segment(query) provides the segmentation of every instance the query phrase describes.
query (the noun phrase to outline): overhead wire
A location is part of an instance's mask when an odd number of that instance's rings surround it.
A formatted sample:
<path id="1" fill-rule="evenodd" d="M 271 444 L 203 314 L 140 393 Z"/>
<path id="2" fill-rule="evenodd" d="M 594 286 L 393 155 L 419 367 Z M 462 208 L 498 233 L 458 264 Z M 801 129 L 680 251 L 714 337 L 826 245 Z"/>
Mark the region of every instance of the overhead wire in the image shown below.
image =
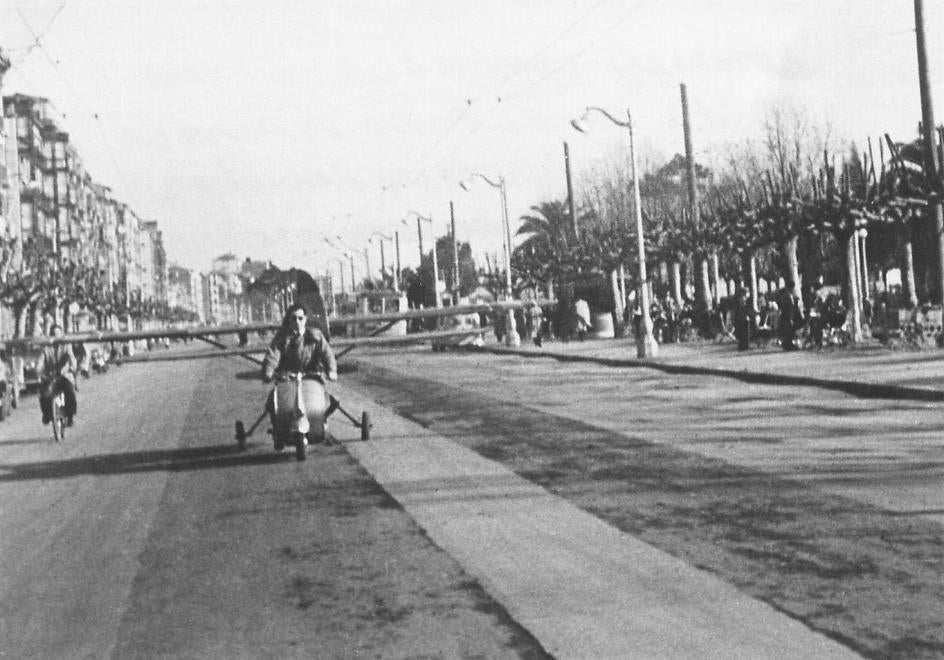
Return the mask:
<path id="1" fill-rule="evenodd" d="M 68 78 L 62 73 L 58 60 L 54 58 L 43 41 L 43 36 L 47 34 L 58 16 L 67 4 L 68 0 L 64 0 L 60 5 L 42 32 L 37 34 L 21 10 L 17 7 L 17 12 L 26 28 L 34 38 L 32 47 L 39 48 L 52 68 L 84 110 L 93 119 L 107 154 L 119 178 L 126 189 L 126 193 L 130 191 L 130 187 L 119 164 L 102 125 L 99 113 L 93 110 L 85 101 Z M 65 119 L 66 114 L 56 109 Z M 22 76 L 21 70 L 17 73 Z"/>
<path id="2" fill-rule="evenodd" d="M 59 15 L 68 3 L 68 0 L 63 0 L 56 10 L 51 18 L 43 29 L 38 34 L 34 33 L 32 29 L 26 21 L 19 7 L 16 7 L 16 10 L 33 36 L 33 41 L 26 47 L 24 52 L 18 61 L 14 63 L 14 67 L 22 64 L 29 55 L 38 47 L 42 46 L 42 39 L 51 29 Z"/>
<path id="3" fill-rule="evenodd" d="M 466 106 L 456 119 L 430 148 L 424 151 L 413 169 L 416 174 L 400 184 L 407 186 L 422 178 L 422 169 L 440 164 L 458 151 L 471 139 L 480 133 L 494 114 L 501 106 L 503 98 L 500 92 L 507 83 L 523 75 L 531 64 L 542 54 L 556 45 L 609 0 L 600 0 L 569 23 L 551 39 L 535 50 L 527 57 L 524 65 L 516 68 L 502 79 L 489 94 L 466 99 Z M 465 133 L 453 147 L 432 161 L 426 162 L 444 142 L 459 123 L 466 116 L 473 105 L 487 99 L 493 104 L 481 122 Z"/>

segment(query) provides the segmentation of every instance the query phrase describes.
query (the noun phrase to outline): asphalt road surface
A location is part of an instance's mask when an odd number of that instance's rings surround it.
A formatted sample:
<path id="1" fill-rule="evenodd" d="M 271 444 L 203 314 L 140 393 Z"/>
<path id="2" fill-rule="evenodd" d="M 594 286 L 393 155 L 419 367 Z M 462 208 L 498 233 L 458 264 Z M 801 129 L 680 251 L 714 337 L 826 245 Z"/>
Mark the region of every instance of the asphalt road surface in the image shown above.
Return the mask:
<path id="1" fill-rule="evenodd" d="M 238 453 L 232 431 L 237 417 L 250 423 L 261 409 L 265 391 L 249 363 L 230 359 L 127 365 L 81 383 L 77 423 L 61 445 L 52 442 L 50 427 L 42 427 L 35 397 L 29 397 L 0 429 L 0 658 L 271 658 L 438 657 L 546 658 L 539 645 L 509 618 L 451 558 L 431 544 L 418 527 L 340 447 L 312 446 L 310 460 L 298 464 L 291 453 L 275 454 L 266 435 L 255 435 L 247 452 Z"/>
<path id="2" fill-rule="evenodd" d="M 273 453 L 261 432 L 241 454 L 232 439 L 233 420 L 254 421 L 265 393 L 248 362 L 223 359 L 128 365 L 82 383 L 78 422 L 63 444 L 55 445 L 29 397 L 0 430 L 0 656 L 14 658 L 545 657 L 540 640 L 510 617 L 459 560 L 442 551 L 342 446 L 315 446 L 306 464 Z M 811 388 L 763 387 L 724 379 L 670 376 L 643 369 L 618 369 L 537 359 L 415 350 L 361 352 L 356 371 L 341 376 L 360 403 L 398 415 L 505 467 L 638 540 L 710 574 L 859 654 L 871 657 L 943 657 L 944 567 L 944 409 L 936 405 L 862 399 Z M 342 441 L 358 434 L 338 421 L 331 424 Z M 373 442 L 383 442 L 384 428 L 375 428 Z"/>

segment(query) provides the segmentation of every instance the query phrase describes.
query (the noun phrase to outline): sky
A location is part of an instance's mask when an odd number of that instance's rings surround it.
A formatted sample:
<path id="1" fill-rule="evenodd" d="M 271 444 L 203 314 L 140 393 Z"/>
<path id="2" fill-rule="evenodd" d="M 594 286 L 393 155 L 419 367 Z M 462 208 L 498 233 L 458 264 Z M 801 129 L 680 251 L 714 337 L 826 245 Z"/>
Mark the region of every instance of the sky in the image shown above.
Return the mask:
<path id="1" fill-rule="evenodd" d="M 453 201 L 459 241 L 469 241 L 476 255 L 499 253 L 502 235 L 500 194 L 478 178 L 467 193 L 457 185 L 475 172 L 505 180 L 511 224 L 538 202 L 566 198 L 562 143 L 568 141 L 575 180 L 603 165 L 628 159 L 628 132 L 595 114 L 584 136 L 568 124 L 592 104 L 621 117 L 631 109 L 640 163 L 656 163 L 684 150 L 679 85 L 686 83 L 696 159 L 718 164 L 733 145 L 761 137 L 765 118 L 774 108 L 797 109 L 840 141 L 863 143 L 887 132 L 897 141 L 913 139 L 920 116 L 912 0 L 465 0 L 0 0 L 0 44 L 15 65 L 3 80 L 3 91 L 48 97 L 91 175 L 144 218 L 159 221 L 170 261 L 206 272 L 221 253 L 336 274 L 345 249 L 359 253 L 354 262 L 361 277 L 366 247 L 375 274 L 380 263 L 380 236 L 399 232 L 404 267 L 418 263 L 415 212 L 433 219 L 423 226 L 425 248 L 446 232 Z M 933 94 L 944 92 L 944 6 L 927 0 L 925 14 Z M 388 267 L 393 244 L 385 242 Z"/>

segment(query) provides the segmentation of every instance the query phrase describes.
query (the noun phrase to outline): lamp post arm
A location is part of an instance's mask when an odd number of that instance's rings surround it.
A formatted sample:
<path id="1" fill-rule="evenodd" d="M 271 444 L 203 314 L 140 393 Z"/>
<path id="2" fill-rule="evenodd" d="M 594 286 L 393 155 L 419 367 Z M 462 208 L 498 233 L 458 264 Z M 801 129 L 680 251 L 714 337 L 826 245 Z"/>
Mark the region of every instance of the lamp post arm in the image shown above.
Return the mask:
<path id="1" fill-rule="evenodd" d="M 487 176 L 483 174 L 477 172 L 472 174 L 473 177 L 479 177 L 491 186 L 495 188 L 500 188 L 504 185 L 502 176 L 497 183 L 491 179 Z"/>
<path id="2" fill-rule="evenodd" d="M 617 125 L 626 128 L 631 128 L 631 121 L 629 118 L 629 111 L 627 108 L 627 121 L 621 121 L 615 117 L 606 110 L 597 106 L 588 106 L 585 112 L 585 116 L 593 110 L 602 114 L 612 122 Z"/>

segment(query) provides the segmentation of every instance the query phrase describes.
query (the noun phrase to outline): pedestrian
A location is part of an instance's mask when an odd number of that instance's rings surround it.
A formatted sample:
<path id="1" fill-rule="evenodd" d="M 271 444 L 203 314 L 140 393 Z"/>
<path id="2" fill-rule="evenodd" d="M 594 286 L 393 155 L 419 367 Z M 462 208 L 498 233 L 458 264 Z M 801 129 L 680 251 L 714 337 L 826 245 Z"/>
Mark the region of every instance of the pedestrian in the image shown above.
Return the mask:
<path id="1" fill-rule="evenodd" d="M 503 309 L 498 309 L 492 312 L 493 316 L 493 330 L 498 343 L 502 343 L 506 333 L 506 326 L 505 313 Z"/>
<path id="2" fill-rule="evenodd" d="M 582 298 L 578 298 L 574 304 L 575 325 L 578 338 L 581 342 L 585 339 L 591 327 L 590 309 L 587 301 Z"/>
<path id="3" fill-rule="evenodd" d="M 825 321 L 824 317 L 826 301 L 826 293 L 824 283 L 822 277 L 818 277 L 813 285 L 809 296 L 808 315 L 809 341 L 818 348 L 823 348 Z"/>
<path id="4" fill-rule="evenodd" d="M 537 302 L 533 302 L 529 309 L 528 323 L 531 329 L 534 344 L 538 347 L 542 347 L 544 327 L 543 310 Z"/>
<path id="5" fill-rule="evenodd" d="M 798 299 L 794 292 L 794 284 L 793 280 L 788 280 L 785 285 L 778 293 L 780 312 L 779 332 L 781 340 L 781 346 L 784 351 L 792 351 L 797 349 L 795 342 L 796 331 L 802 322 L 802 318 Z"/>
<path id="6" fill-rule="evenodd" d="M 735 338 L 736 338 L 739 351 L 745 351 L 750 348 L 751 330 L 751 323 L 754 311 L 751 307 L 751 304 L 746 291 L 743 287 L 737 287 L 736 294 L 735 304 L 733 312 L 734 316 L 733 322 Z"/>

